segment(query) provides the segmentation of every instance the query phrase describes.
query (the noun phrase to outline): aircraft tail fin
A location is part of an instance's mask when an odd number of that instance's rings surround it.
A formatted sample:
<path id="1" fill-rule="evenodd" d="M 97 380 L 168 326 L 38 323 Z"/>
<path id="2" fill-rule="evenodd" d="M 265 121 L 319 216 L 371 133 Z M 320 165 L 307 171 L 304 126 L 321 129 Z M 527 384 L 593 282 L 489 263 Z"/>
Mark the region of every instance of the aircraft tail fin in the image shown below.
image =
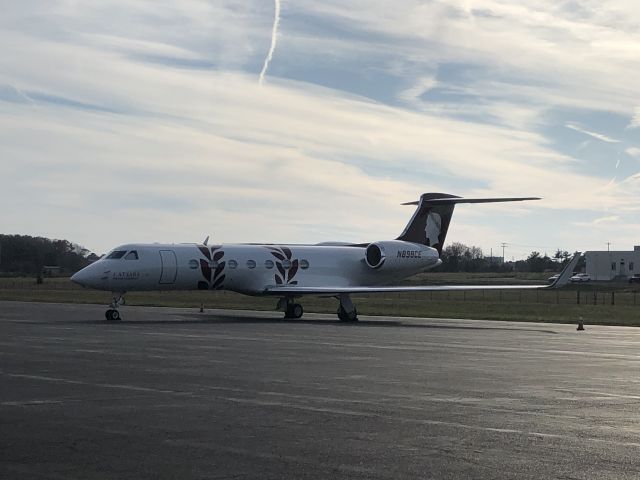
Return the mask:
<path id="1" fill-rule="evenodd" d="M 403 205 L 417 205 L 416 211 L 402 233 L 397 239 L 429 246 L 434 248 L 441 254 L 445 239 L 448 230 L 455 205 L 461 203 L 488 203 L 533 200 L 540 200 L 536 197 L 479 198 L 464 198 L 449 194 L 439 193 L 424 193 L 418 201 L 404 203 Z"/>

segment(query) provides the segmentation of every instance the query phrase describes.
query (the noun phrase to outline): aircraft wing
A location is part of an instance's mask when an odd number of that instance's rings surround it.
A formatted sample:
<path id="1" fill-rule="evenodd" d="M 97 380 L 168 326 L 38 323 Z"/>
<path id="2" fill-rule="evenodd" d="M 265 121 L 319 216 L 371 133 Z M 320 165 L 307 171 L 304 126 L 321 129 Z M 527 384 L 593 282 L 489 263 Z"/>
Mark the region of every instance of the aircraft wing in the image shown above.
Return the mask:
<path id="1" fill-rule="evenodd" d="M 345 293 L 349 294 L 370 293 L 420 292 L 439 291 L 459 291 L 482 290 L 502 290 L 525 289 L 546 289 L 553 288 L 552 285 L 547 284 L 543 285 L 443 285 L 421 286 L 356 286 L 334 287 L 327 286 L 313 287 L 278 285 L 267 288 L 264 293 L 276 295 L 336 295 Z"/>
<path id="2" fill-rule="evenodd" d="M 543 289 L 554 289 L 564 286 L 569 280 L 580 258 L 581 252 L 576 252 L 573 258 L 565 267 L 556 281 L 552 284 L 522 285 L 438 285 L 412 286 L 347 286 L 341 287 L 321 286 L 276 285 L 267 288 L 264 293 L 276 295 L 329 295 L 371 293 L 414 292 L 445 291 L 497 290 Z"/>

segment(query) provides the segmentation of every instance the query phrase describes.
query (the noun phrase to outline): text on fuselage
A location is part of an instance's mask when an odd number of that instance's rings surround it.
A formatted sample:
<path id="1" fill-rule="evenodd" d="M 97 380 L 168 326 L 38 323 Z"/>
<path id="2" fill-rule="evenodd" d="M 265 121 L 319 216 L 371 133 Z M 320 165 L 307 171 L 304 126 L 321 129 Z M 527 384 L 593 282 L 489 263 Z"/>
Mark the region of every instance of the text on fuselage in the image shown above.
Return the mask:
<path id="1" fill-rule="evenodd" d="M 421 253 L 422 255 L 422 251 L 418 250 L 402 250 L 397 252 L 397 258 L 415 258 L 419 259 L 422 258 Z"/>
<path id="2" fill-rule="evenodd" d="M 112 279 L 113 280 L 135 280 L 139 279 L 140 275 L 140 273 L 136 271 L 132 271 L 134 272 L 113 272 Z"/>

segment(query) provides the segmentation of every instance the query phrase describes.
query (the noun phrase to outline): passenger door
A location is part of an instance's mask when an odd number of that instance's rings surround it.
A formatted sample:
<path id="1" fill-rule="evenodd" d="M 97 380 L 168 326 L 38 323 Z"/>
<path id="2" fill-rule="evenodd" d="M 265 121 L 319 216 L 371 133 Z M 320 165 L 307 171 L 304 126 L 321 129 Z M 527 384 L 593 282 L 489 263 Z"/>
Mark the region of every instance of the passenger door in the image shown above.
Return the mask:
<path id="1" fill-rule="evenodd" d="M 159 252 L 161 260 L 161 267 L 160 284 L 174 284 L 177 276 L 177 258 L 175 252 L 172 250 L 160 250 Z"/>

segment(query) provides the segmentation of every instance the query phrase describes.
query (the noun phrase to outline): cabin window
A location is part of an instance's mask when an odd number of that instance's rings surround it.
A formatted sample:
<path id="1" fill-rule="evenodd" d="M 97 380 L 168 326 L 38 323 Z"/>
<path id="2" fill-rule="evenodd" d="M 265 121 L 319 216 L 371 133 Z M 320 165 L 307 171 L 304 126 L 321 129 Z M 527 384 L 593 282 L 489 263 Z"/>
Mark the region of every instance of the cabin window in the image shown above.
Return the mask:
<path id="1" fill-rule="evenodd" d="M 121 259 L 127 252 L 124 250 L 116 250 L 112 252 L 105 258 L 108 259 Z"/>
<path id="2" fill-rule="evenodd" d="M 274 262 L 271 260 L 266 260 L 265 263 L 265 267 L 268 269 L 272 269 L 274 266 Z"/>
<path id="3" fill-rule="evenodd" d="M 306 259 L 302 259 L 301 261 L 300 259 L 300 268 L 303 269 L 308 269 L 309 267 L 309 263 Z"/>
<path id="4" fill-rule="evenodd" d="M 208 262 L 209 267 L 213 269 L 217 269 L 219 266 L 219 262 L 215 260 L 213 260 Z"/>
<path id="5" fill-rule="evenodd" d="M 286 259 L 282 261 L 282 267 L 285 269 L 290 269 L 291 267 L 291 261 L 288 259 Z"/>
<path id="6" fill-rule="evenodd" d="M 228 265 L 230 269 L 234 269 L 237 268 L 238 264 L 236 260 L 229 260 Z"/>
<path id="7" fill-rule="evenodd" d="M 197 269 L 199 265 L 199 262 L 195 259 L 191 259 L 188 264 L 190 269 Z"/>
<path id="8" fill-rule="evenodd" d="M 253 260 L 248 260 L 247 263 L 247 267 L 250 269 L 254 269 L 256 266 L 256 262 Z"/>
<path id="9" fill-rule="evenodd" d="M 133 250 L 134 251 L 130 251 L 125 257 L 124 256 L 125 260 L 138 260 L 139 258 L 137 251 Z"/>

